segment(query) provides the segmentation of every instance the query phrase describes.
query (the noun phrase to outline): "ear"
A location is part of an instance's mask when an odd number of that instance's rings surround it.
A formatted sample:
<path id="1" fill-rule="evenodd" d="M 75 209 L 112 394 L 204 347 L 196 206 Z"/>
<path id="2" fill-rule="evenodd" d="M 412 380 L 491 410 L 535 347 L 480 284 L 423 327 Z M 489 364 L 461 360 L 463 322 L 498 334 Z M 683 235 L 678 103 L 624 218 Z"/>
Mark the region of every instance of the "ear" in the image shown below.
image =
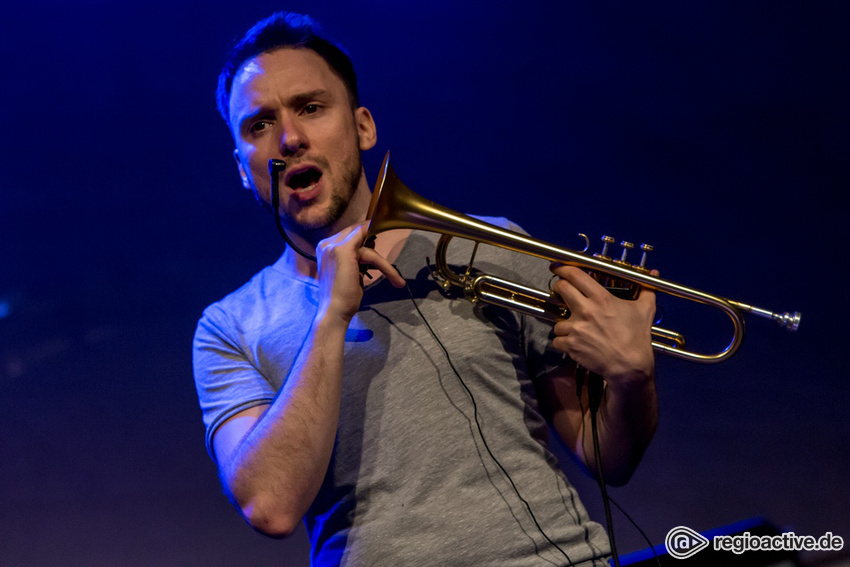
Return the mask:
<path id="1" fill-rule="evenodd" d="M 234 149 L 233 154 L 239 173 L 244 188 L 248 190 L 253 190 L 246 170 L 244 166 L 241 161 L 238 149 Z"/>
<path id="2" fill-rule="evenodd" d="M 376 126 L 370 111 L 365 107 L 360 107 L 355 110 L 354 115 L 358 134 L 359 144 L 359 150 L 364 151 L 370 149 L 375 146 L 377 139 Z"/>

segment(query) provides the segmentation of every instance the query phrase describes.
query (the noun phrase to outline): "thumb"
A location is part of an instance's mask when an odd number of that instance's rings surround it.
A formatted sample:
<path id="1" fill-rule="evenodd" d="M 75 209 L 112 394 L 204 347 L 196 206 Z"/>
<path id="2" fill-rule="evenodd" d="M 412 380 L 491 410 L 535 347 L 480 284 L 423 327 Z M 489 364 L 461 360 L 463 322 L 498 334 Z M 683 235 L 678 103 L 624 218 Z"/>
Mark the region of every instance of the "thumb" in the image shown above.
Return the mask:
<path id="1" fill-rule="evenodd" d="M 650 303 L 654 304 L 656 297 L 656 290 L 643 286 L 641 288 L 636 301 L 646 303 Z M 654 277 L 658 277 L 660 273 L 658 270 L 654 269 L 649 273 Z"/>

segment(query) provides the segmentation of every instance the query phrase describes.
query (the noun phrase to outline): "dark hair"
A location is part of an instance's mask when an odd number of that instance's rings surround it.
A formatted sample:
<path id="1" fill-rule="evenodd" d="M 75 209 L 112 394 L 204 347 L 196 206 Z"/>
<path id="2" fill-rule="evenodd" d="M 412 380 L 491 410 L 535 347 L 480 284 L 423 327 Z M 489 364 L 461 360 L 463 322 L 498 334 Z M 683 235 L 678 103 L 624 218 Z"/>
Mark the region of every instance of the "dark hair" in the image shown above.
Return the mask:
<path id="1" fill-rule="evenodd" d="M 263 53 L 286 47 L 310 49 L 323 58 L 332 70 L 345 84 L 352 107 L 356 109 L 359 105 L 356 75 L 351 60 L 341 47 L 317 35 L 319 27 L 308 15 L 284 12 L 277 12 L 254 25 L 232 49 L 219 75 L 217 91 L 217 107 L 225 122 L 230 123 L 229 104 L 234 76 L 241 65 L 247 60 Z"/>

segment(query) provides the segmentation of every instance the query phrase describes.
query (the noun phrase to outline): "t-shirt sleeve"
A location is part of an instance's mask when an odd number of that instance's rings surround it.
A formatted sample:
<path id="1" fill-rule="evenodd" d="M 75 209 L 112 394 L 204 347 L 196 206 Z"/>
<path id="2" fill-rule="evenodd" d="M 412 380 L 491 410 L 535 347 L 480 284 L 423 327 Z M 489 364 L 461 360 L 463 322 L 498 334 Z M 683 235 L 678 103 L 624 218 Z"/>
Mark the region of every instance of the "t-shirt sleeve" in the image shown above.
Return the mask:
<path id="1" fill-rule="evenodd" d="M 198 323 L 193 344 L 193 363 L 195 382 L 206 431 L 205 442 L 210 455 L 215 460 L 212 438 L 219 426 L 237 413 L 254 406 L 271 403 L 274 399 L 276 392 L 274 387 L 257 369 L 241 341 L 238 325 L 230 318 L 224 310 L 214 305 L 206 310 Z"/>

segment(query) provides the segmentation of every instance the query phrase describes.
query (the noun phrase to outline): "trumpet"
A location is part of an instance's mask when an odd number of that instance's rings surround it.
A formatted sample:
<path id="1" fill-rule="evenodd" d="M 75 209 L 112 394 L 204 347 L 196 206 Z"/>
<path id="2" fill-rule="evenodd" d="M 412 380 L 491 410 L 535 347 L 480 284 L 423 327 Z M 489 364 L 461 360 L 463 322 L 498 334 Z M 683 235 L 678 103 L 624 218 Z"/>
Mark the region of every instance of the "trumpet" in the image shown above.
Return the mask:
<path id="1" fill-rule="evenodd" d="M 799 312 L 778 313 L 681 285 L 654 275 L 645 266 L 646 253 L 652 249 L 649 245 L 642 245 L 644 254 L 638 266 L 626 262 L 626 251 L 634 245 L 623 243 L 624 253 L 620 259 L 613 259 L 607 255 L 608 244 L 614 240 L 603 236 L 604 247 L 601 253 L 588 254 L 587 249 L 579 251 L 561 248 L 518 232 L 510 231 L 439 205 L 413 192 L 399 178 L 391 166 L 389 151 L 383 161 L 367 213 L 367 241 L 381 232 L 394 229 L 416 229 L 442 234 L 437 246 L 435 262 L 435 280 L 445 291 L 458 286 L 471 302 L 497 305 L 550 321 L 569 318 L 569 310 L 556 293 L 532 288 L 491 275 L 474 272 L 471 267 L 478 244 L 484 243 L 550 261 L 582 268 L 614 294 L 627 299 L 636 297 L 642 287 L 718 309 L 731 319 L 733 330 L 732 337 L 725 349 L 712 353 L 695 352 L 685 349 L 685 339 L 679 332 L 652 326 L 652 346 L 658 352 L 680 359 L 704 363 L 717 363 L 728 359 L 739 349 L 744 333 L 744 315 L 748 314 L 772 320 L 790 332 L 797 331 L 801 317 Z M 449 243 L 454 236 L 476 242 L 466 272 L 459 274 L 449 267 L 446 257 Z"/>

